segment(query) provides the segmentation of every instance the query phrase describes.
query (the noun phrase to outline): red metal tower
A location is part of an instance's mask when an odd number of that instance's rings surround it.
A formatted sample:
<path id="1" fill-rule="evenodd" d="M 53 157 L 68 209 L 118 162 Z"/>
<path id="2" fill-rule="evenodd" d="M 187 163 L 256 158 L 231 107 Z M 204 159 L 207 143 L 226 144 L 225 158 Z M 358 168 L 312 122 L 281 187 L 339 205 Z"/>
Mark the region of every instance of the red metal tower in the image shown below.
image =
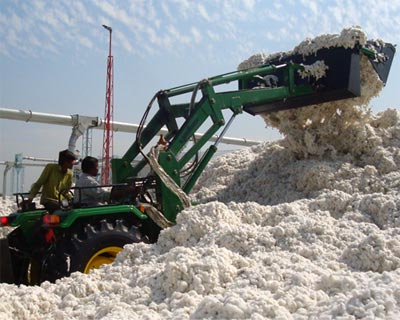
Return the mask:
<path id="1" fill-rule="evenodd" d="M 102 161 L 101 180 L 100 178 L 101 184 L 109 184 L 110 182 L 111 163 L 110 162 L 113 155 L 113 115 L 114 97 L 113 93 L 114 85 L 113 58 L 111 50 L 112 40 L 112 28 L 105 25 L 102 26 L 109 31 L 109 53 L 107 63 L 107 73 L 106 88 L 105 111 L 104 119 L 103 142 Z"/>

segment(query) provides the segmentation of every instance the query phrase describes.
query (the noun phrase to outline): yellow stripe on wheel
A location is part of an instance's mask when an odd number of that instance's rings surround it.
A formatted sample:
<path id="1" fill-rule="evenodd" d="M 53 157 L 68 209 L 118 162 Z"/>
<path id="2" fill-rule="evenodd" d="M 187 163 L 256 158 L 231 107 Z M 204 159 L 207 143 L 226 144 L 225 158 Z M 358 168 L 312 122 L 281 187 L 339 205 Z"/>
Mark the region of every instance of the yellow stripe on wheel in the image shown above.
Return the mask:
<path id="1" fill-rule="evenodd" d="M 115 259 L 116 255 L 123 249 L 120 247 L 107 247 L 100 250 L 93 255 L 88 262 L 85 267 L 84 272 L 86 275 L 92 269 L 96 269 L 100 267 L 100 266 L 104 264 L 108 264 L 112 263 Z"/>

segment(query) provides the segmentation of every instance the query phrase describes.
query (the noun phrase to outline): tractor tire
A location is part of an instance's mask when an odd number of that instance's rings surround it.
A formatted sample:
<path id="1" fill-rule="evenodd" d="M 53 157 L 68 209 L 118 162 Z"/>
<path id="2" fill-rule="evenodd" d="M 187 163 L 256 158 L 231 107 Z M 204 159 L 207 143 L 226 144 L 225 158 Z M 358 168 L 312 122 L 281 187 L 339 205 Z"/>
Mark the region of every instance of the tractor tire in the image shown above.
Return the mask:
<path id="1" fill-rule="evenodd" d="M 13 284 L 14 282 L 14 276 L 11 257 L 8 240 L 5 237 L 4 239 L 0 239 L 0 255 L 1 259 L 0 264 L 0 282 L 2 283 L 6 283 Z"/>
<path id="2" fill-rule="evenodd" d="M 92 222 L 77 225 L 66 238 L 60 242 L 55 250 L 44 257 L 42 264 L 41 277 L 41 282 L 46 281 L 55 282 L 55 280 L 68 276 L 72 273 L 77 271 L 88 274 L 90 270 L 97 268 L 104 264 L 112 263 L 118 253 L 123 249 L 124 245 L 131 243 L 148 242 L 147 238 L 142 236 L 137 226 L 122 219 L 104 219 L 94 223 Z"/>
<path id="3" fill-rule="evenodd" d="M 24 236 L 21 228 L 17 228 L 9 233 L 6 240 L 8 243 L 9 249 L 7 247 L 8 255 L 3 253 L 1 255 L 1 265 L 6 264 L 11 270 L 13 279 L 13 282 L 7 281 L 0 281 L 11 283 L 18 285 L 32 285 L 37 284 L 36 278 L 38 274 L 36 266 L 37 266 L 36 260 L 33 258 L 32 253 L 33 248 L 41 248 L 43 244 L 36 243 L 28 245 Z M 4 246 L 4 238 L 1 245 Z M 5 250 L 3 247 L 1 251 Z"/>

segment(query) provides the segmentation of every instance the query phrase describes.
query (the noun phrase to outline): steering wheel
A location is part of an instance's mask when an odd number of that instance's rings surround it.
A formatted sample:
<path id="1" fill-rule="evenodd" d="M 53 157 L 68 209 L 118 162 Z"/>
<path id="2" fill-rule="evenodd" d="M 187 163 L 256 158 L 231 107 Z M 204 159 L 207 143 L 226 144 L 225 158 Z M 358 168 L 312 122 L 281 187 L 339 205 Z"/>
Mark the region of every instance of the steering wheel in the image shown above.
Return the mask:
<path id="1" fill-rule="evenodd" d="M 65 190 L 59 193 L 58 201 L 60 209 L 65 211 L 70 210 L 73 208 L 73 201 L 74 195 L 72 191 L 70 190 Z"/>
<path id="2" fill-rule="evenodd" d="M 17 203 L 18 207 L 21 212 L 30 211 L 30 210 L 34 210 L 36 209 L 36 205 L 35 202 L 28 202 L 28 197 L 24 197 L 29 194 L 25 193 L 18 193 L 17 195 L 16 193 Z"/>

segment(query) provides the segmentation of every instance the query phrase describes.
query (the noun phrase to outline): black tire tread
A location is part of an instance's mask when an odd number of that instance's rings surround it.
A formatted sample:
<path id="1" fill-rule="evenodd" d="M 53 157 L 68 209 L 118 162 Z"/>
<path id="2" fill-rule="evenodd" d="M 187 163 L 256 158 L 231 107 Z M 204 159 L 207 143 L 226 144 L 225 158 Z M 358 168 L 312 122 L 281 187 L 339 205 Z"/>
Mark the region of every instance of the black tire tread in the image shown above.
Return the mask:
<path id="1" fill-rule="evenodd" d="M 138 227 L 135 223 L 119 218 L 117 219 L 107 218 L 95 221 L 82 223 L 76 225 L 66 237 L 57 245 L 57 249 L 43 259 L 41 277 L 41 282 L 46 280 L 52 282 L 58 279 L 69 275 L 74 272 L 78 271 L 83 272 L 86 265 L 90 258 L 97 252 L 103 248 L 111 246 L 118 246 L 122 248 L 125 244 L 143 242 L 148 242 L 146 237 L 141 234 Z"/>

